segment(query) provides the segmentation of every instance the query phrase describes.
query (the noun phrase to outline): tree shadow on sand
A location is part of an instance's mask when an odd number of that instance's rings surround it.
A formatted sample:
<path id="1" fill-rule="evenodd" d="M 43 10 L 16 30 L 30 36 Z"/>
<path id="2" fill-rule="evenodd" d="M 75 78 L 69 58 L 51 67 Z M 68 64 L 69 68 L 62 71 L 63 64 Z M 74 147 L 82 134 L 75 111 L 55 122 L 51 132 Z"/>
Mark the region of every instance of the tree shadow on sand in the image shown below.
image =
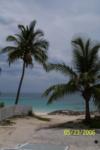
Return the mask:
<path id="1" fill-rule="evenodd" d="M 100 117 L 96 118 L 97 117 L 93 118 L 92 118 L 90 123 L 88 124 L 86 124 L 84 120 L 80 119 L 75 120 L 73 121 L 69 121 L 61 123 L 53 124 L 55 125 L 50 125 L 43 127 L 37 129 L 38 131 L 44 129 L 67 129 L 65 128 L 72 129 L 93 129 L 91 128 L 96 129 L 100 129 Z"/>
<path id="2" fill-rule="evenodd" d="M 84 128 L 83 129 L 87 127 L 83 124 L 82 124 L 81 120 L 77 119 L 79 120 L 73 121 L 71 121 L 60 123 L 55 124 L 46 126 L 44 127 L 39 128 L 36 130 L 49 129 L 63 129 L 68 128 L 77 129 L 81 128 L 80 129 Z"/>

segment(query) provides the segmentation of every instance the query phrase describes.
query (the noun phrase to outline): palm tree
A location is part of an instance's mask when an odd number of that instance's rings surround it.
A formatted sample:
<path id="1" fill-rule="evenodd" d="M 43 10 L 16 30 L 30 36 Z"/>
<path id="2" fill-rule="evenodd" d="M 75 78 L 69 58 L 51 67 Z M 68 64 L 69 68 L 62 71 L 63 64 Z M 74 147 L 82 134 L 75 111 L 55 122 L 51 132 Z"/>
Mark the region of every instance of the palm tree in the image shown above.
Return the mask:
<path id="1" fill-rule="evenodd" d="M 85 41 L 81 38 L 79 37 L 72 41 L 73 51 L 73 67 L 68 66 L 65 64 L 64 63 L 60 64 L 50 64 L 47 66 L 47 70 L 50 71 L 50 70 L 54 70 L 62 72 L 65 76 L 69 75 L 69 81 L 66 83 L 54 85 L 49 88 L 45 91 L 43 95 L 45 96 L 49 96 L 49 97 L 48 103 L 50 103 L 54 101 L 54 100 L 58 100 L 58 98 L 65 96 L 63 95 L 72 94 L 78 92 L 80 92 L 85 102 L 85 119 L 87 122 L 90 121 L 90 114 L 89 103 L 92 98 L 96 104 L 99 104 L 100 104 L 100 61 L 98 53 L 99 47 L 100 49 L 100 44 L 95 44 L 94 46 L 92 42 L 91 44 L 91 40 L 89 39 L 86 41 Z"/>
<path id="2" fill-rule="evenodd" d="M 22 84 L 25 72 L 25 68 L 29 67 L 29 66 L 33 67 L 33 57 L 34 59 L 34 60 L 43 65 L 44 68 L 45 66 L 45 62 L 46 62 L 48 57 L 47 56 L 48 42 L 43 38 L 44 34 L 43 31 L 39 30 L 40 29 L 35 30 L 36 21 L 32 21 L 29 26 L 18 25 L 19 33 L 15 34 L 16 35 L 11 35 L 7 37 L 7 41 L 12 42 L 13 42 L 13 46 L 8 46 L 3 49 L 2 52 L 8 52 L 8 60 L 10 65 L 12 63 L 19 59 L 21 59 L 23 63 L 22 73 L 18 89 L 16 97 L 15 104 L 18 104 L 19 97 Z"/>

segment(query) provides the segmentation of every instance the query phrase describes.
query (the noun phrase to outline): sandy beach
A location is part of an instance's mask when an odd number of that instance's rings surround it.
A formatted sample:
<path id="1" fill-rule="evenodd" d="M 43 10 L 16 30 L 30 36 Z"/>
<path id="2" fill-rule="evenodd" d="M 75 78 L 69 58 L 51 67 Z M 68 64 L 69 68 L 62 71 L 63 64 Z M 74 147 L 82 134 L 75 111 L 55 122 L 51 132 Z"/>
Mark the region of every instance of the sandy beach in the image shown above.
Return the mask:
<path id="1" fill-rule="evenodd" d="M 44 121 L 37 119 L 33 117 L 15 118 L 11 119 L 12 124 L 8 126 L 6 125 L 0 126 L 0 148 L 4 147 L 7 148 L 12 148 L 16 146 L 17 144 L 32 143 L 46 143 L 53 144 L 68 145 L 70 148 L 70 150 L 93 150 L 99 150 L 100 148 L 100 130 L 97 130 L 95 136 L 81 136 L 83 135 L 77 136 L 64 136 L 64 129 L 74 127 L 74 129 L 81 128 L 85 128 L 81 126 L 80 127 L 78 121 L 76 124 L 76 120 L 79 120 L 83 118 L 85 116 L 81 115 L 76 116 L 60 115 L 48 115 L 44 113 L 40 114 L 42 113 L 38 113 L 39 116 L 41 114 L 41 116 L 46 118 L 50 118 L 50 121 Z M 93 141 L 98 140 L 98 144 L 93 143 L 95 142 Z M 74 121 L 74 125 L 73 123 Z"/>

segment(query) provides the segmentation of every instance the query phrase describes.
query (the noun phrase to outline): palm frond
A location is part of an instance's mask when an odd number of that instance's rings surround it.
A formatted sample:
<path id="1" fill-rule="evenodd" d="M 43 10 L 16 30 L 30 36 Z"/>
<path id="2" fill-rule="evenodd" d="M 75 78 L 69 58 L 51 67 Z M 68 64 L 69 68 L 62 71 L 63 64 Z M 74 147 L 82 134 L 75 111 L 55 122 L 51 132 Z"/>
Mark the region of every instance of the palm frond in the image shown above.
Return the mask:
<path id="1" fill-rule="evenodd" d="M 20 25 L 19 23 L 18 28 L 22 31 L 20 32 L 24 33 L 26 29 L 25 29 L 24 25 Z"/>
<path id="2" fill-rule="evenodd" d="M 96 85 L 98 86 L 95 86 L 93 90 L 94 90 L 93 96 L 94 98 L 94 103 L 98 109 L 99 111 L 100 109 L 100 84 Z"/>
<path id="3" fill-rule="evenodd" d="M 24 35 L 19 34 L 15 34 L 15 35 L 18 39 L 20 42 L 21 43 L 23 43 L 21 42 L 25 40 L 23 36 Z"/>
<path id="4" fill-rule="evenodd" d="M 71 67 L 67 66 L 63 63 L 64 64 L 53 64 L 51 63 L 47 65 L 47 71 L 55 70 L 58 71 L 62 72 L 64 75 L 70 75 L 72 77 L 76 77 L 77 75 L 75 71 L 73 71 L 73 69 Z"/>
<path id="5" fill-rule="evenodd" d="M 1 53 L 4 53 L 14 51 L 18 48 L 13 46 L 12 46 L 8 46 L 4 48 L 1 50 Z"/>
<path id="6" fill-rule="evenodd" d="M 98 53 L 100 46 L 98 43 L 97 45 L 96 45 L 90 50 L 89 55 L 89 66 L 88 64 L 89 68 L 93 69 L 91 68 L 95 68 L 95 66 L 98 60 Z"/>
<path id="7" fill-rule="evenodd" d="M 88 39 L 86 43 L 85 50 L 85 55 L 87 58 L 90 48 L 90 39 Z"/>
<path id="8" fill-rule="evenodd" d="M 77 86 L 76 88 L 75 82 L 71 81 L 69 83 L 65 84 L 60 84 L 52 86 L 45 91 L 43 95 L 44 96 L 49 96 L 48 104 L 49 104 L 58 99 L 66 95 L 71 94 L 77 91 Z"/>
<path id="9" fill-rule="evenodd" d="M 87 70 L 86 69 L 87 67 L 85 57 L 83 57 L 81 53 L 78 49 L 74 49 L 73 54 L 73 62 L 74 66 L 77 71 L 77 72 L 82 73 L 86 72 Z"/>
<path id="10" fill-rule="evenodd" d="M 35 51 L 32 53 L 36 61 L 40 63 L 40 64 L 44 64 L 45 62 L 48 58 L 47 53 L 40 49 L 37 49 L 37 52 L 35 48 Z"/>
<path id="11" fill-rule="evenodd" d="M 76 39 L 72 40 L 72 45 L 73 45 L 75 49 L 79 49 L 80 51 L 81 53 L 82 51 L 83 55 L 85 54 L 84 47 L 85 49 L 84 44 L 84 42 L 81 37 L 77 37 L 79 38 L 74 38 Z"/>
<path id="12" fill-rule="evenodd" d="M 40 37 L 44 36 L 44 34 L 42 30 L 38 29 L 34 32 L 34 37 Z"/>
<path id="13" fill-rule="evenodd" d="M 100 84 L 99 83 L 95 85 L 94 84 L 93 88 L 99 88 L 100 90 Z"/>
<path id="14" fill-rule="evenodd" d="M 23 52 L 17 49 L 14 51 L 9 52 L 8 57 L 8 59 L 9 65 L 14 62 L 18 59 L 21 58 L 22 54 L 21 53 Z"/>
<path id="15" fill-rule="evenodd" d="M 44 97 L 49 96 L 49 93 L 50 95 L 52 91 L 58 86 L 60 85 L 54 85 L 50 87 L 43 93 L 42 97 L 43 96 L 46 96 Z"/>
<path id="16" fill-rule="evenodd" d="M 93 68 L 89 71 L 89 75 L 95 76 L 93 77 L 98 80 L 99 79 L 100 71 L 100 62 L 99 60 L 97 64 L 94 64 L 94 67 L 91 67 Z"/>
<path id="17" fill-rule="evenodd" d="M 47 42 L 45 39 L 40 39 L 42 40 L 36 40 L 36 41 L 33 45 L 33 50 L 36 49 L 40 48 L 39 49 L 41 48 L 42 50 L 47 51 L 49 46 L 48 40 Z"/>
<path id="18" fill-rule="evenodd" d="M 14 36 L 10 35 L 5 39 L 8 41 L 12 42 L 16 42 L 18 45 L 19 42 L 17 38 Z"/>
<path id="19" fill-rule="evenodd" d="M 30 32 L 33 33 L 34 31 L 35 26 L 36 24 L 36 20 L 34 20 L 30 23 L 29 28 Z"/>

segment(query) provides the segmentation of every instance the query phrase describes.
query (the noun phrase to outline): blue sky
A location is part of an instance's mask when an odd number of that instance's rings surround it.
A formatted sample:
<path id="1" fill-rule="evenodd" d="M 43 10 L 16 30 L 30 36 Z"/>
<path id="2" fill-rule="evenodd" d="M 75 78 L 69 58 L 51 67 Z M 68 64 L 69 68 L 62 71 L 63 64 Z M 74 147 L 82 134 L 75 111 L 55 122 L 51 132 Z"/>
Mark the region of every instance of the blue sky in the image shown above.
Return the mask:
<path id="1" fill-rule="evenodd" d="M 81 34 L 84 36 L 90 37 L 94 40 L 96 40 L 100 41 L 100 0 L 0 0 L 0 47 L 3 47 L 8 44 L 5 40 L 6 36 L 10 34 L 13 34 L 17 32 L 17 25 L 20 24 L 29 24 L 33 19 L 37 20 L 37 28 L 39 28 L 43 30 L 45 34 L 45 38 L 50 42 L 49 52 L 48 50 L 49 57 L 49 60 L 55 62 L 55 61 L 60 62 L 65 62 L 69 65 L 71 65 L 71 60 L 72 48 L 70 42 L 72 38 L 76 35 Z M 49 86 L 55 83 L 65 82 L 68 79 L 59 73 L 54 72 L 54 71 L 50 73 L 45 73 L 40 65 L 39 65 L 35 63 L 35 67 L 31 70 L 32 69 L 28 69 L 26 72 L 24 81 L 22 89 L 22 92 L 42 92 Z M 15 92 L 18 86 L 19 81 L 21 73 L 22 64 L 20 60 L 14 64 L 9 68 L 8 64 L 7 63 L 7 56 L 3 55 L 1 56 L 0 57 L 0 65 L 2 69 L 2 73 L 0 76 L 0 91 L 3 92 Z"/>

